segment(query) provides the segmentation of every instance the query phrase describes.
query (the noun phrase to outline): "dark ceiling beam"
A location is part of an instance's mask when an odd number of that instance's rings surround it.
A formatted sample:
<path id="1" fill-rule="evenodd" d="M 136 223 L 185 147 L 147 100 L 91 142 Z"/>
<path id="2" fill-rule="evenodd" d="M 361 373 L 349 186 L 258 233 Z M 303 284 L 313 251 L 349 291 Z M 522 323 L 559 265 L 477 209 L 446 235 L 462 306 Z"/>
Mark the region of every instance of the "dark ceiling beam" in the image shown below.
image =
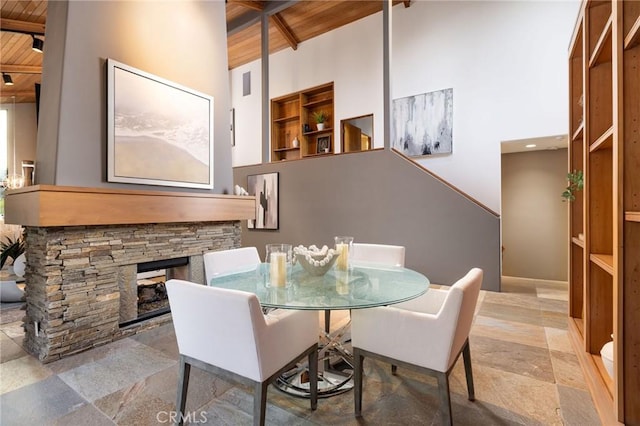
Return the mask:
<path id="1" fill-rule="evenodd" d="M 411 4 L 411 0 L 404 0 L 403 3 L 405 8 L 409 8 Z"/>
<path id="2" fill-rule="evenodd" d="M 245 0 L 231 0 L 230 3 L 238 4 L 247 8 L 261 12 L 263 11 L 265 6 L 265 2 L 263 1 Z"/>
<path id="3" fill-rule="evenodd" d="M 245 13 L 229 22 L 227 26 L 227 36 L 232 35 L 249 27 L 259 22 L 261 18 L 261 14 L 264 13 L 270 16 L 280 12 L 294 5 L 300 1 L 298 0 L 287 0 L 285 1 L 268 1 L 262 12 L 252 11 Z"/>
<path id="4" fill-rule="evenodd" d="M 45 24 L 41 24 L 37 23 L 3 18 L 0 18 L 0 30 L 5 31 L 18 33 L 29 34 L 44 36 L 45 34 Z"/>
<path id="5" fill-rule="evenodd" d="M 293 50 L 297 50 L 298 42 L 293 34 L 287 26 L 282 18 L 279 13 L 275 13 L 277 14 L 271 15 L 271 19 L 273 23 L 274 23 L 276 27 L 287 41 Z"/>
<path id="6" fill-rule="evenodd" d="M 42 67 L 40 66 L 27 65 L 13 64 L 0 64 L 0 72 L 8 73 L 27 74 L 42 74 Z"/>

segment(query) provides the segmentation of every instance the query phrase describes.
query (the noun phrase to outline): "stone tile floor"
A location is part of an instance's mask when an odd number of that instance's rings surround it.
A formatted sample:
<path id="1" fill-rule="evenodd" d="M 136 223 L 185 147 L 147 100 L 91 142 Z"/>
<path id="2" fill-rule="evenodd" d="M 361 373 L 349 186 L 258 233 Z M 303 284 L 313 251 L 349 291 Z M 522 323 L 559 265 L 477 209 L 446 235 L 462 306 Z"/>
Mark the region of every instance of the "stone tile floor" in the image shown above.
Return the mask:
<path id="1" fill-rule="evenodd" d="M 451 377 L 453 418 L 456 425 L 600 425 L 599 421 L 567 333 L 567 284 L 504 278 L 502 293 L 482 292 L 470 341 L 477 400 L 473 403 L 467 400 L 462 361 L 455 367 Z M 0 425 L 150 425 L 167 424 L 175 403 L 178 353 L 173 330 L 170 324 L 48 364 L 43 364 L 23 351 L 20 304 L 3 304 L 0 313 Z M 318 410 L 311 413 L 307 400 L 292 397 L 272 388 L 268 392 L 267 425 L 436 425 L 440 423 L 438 412 L 439 399 L 435 379 L 400 370 L 397 376 L 391 376 L 389 366 L 367 360 L 365 366 L 363 419 L 353 417 L 353 392 L 319 400 Z M 187 404 L 192 424 L 235 425 L 251 424 L 252 391 L 193 368 Z"/>

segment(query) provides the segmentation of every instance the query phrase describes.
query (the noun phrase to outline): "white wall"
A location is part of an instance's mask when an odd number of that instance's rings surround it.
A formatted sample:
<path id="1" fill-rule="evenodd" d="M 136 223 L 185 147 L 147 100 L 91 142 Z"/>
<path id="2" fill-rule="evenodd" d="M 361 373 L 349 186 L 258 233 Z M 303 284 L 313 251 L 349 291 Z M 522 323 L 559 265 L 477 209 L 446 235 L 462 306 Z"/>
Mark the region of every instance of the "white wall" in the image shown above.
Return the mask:
<path id="1" fill-rule="evenodd" d="M 579 1 L 450 2 L 414 1 L 408 9 L 399 4 L 393 8 L 392 43 L 392 99 L 452 87 L 454 91 L 454 138 L 453 155 L 417 159 L 420 163 L 494 210 L 500 211 L 500 141 L 567 133 L 567 49 L 579 7 Z M 287 49 L 270 56 L 270 98 L 331 81 L 335 82 L 335 121 L 374 112 L 374 147 L 383 147 L 382 99 L 382 14 L 379 13 L 300 44 L 297 51 Z M 237 90 L 232 84 L 232 103 L 236 110 L 236 128 L 251 127 L 241 139 L 237 132 L 233 166 L 260 163 L 260 127 L 258 123 L 260 92 L 253 91 L 252 99 L 259 105 L 257 110 L 240 103 Z M 231 81 L 240 80 L 243 72 L 252 68 L 253 84 L 259 78 L 260 61 L 231 70 Z M 340 134 L 336 132 L 336 146 L 340 146 Z"/>

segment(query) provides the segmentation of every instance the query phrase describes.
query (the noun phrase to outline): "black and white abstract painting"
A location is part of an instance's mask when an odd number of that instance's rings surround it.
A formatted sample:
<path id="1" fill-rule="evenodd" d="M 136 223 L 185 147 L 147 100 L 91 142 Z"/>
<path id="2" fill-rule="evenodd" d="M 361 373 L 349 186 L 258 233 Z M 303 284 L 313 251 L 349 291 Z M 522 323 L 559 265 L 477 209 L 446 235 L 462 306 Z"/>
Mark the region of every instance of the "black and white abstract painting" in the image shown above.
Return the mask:
<path id="1" fill-rule="evenodd" d="M 209 189 L 213 189 L 213 97 L 121 63 L 107 59 L 108 81 L 108 156 L 107 165 L 109 182 L 118 182 Z"/>
<path id="2" fill-rule="evenodd" d="M 453 120 L 453 88 L 441 90 L 393 100 L 392 129 L 392 141 L 391 146 L 410 157 L 440 154 L 450 154 L 452 150 Z"/>
<path id="3" fill-rule="evenodd" d="M 279 218 L 278 210 L 279 204 L 278 200 L 279 196 L 279 172 L 255 175 L 249 175 L 247 185 L 249 195 L 256 195 L 256 220 L 248 220 L 248 229 L 258 229 L 277 230 L 279 226 Z"/>

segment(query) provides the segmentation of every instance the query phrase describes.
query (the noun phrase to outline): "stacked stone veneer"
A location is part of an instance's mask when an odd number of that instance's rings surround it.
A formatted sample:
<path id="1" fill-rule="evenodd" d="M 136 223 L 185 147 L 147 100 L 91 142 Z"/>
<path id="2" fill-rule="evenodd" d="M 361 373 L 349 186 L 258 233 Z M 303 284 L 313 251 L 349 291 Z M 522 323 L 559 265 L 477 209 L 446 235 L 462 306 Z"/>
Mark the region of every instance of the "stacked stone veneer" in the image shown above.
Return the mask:
<path id="1" fill-rule="evenodd" d="M 119 327 L 120 311 L 120 290 L 123 270 L 129 270 L 138 263 L 189 256 L 190 280 L 204 283 L 204 273 L 202 256 L 205 252 L 239 247 L 241 230 L 239 222 L 217 222 L 63 227 L 38 228 L 27 226 L 27 269 L 25 278 L 26 314 L 24 321 L 26 348 L 45 363 L 124 337 L 169 321 L 171 317 L 167 314 L 123 328 Z"/>

